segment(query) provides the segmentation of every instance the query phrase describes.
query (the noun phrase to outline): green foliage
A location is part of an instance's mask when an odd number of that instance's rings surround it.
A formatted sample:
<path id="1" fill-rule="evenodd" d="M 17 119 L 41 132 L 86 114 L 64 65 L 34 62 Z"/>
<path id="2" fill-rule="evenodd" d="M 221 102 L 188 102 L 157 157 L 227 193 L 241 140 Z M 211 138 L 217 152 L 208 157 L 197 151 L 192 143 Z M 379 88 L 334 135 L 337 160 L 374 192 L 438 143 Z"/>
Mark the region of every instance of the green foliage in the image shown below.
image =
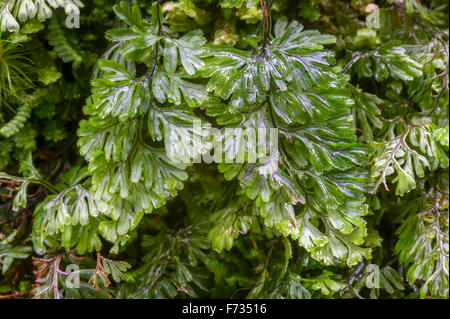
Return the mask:
<path id="1" fill-rule="evenodd" d="M 449 149 L 448 94 L 448 4 L 444 1 L 217 0 L 142 1 L 0 0 L 0 294 L 40 298 L 401 298 L 448 298 L 448 153 Z M 65 18 L 80 14 L 80 29 L 69 29 Z M 379 16 L 379 28 L 368 22 Z"/>

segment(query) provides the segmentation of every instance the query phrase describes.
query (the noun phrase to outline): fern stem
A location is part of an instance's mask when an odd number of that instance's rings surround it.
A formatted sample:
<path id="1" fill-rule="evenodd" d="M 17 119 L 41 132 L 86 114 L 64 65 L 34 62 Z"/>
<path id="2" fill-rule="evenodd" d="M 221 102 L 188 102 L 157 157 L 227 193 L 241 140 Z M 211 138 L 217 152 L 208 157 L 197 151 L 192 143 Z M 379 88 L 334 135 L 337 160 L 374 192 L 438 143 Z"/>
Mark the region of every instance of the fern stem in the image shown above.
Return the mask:
<path id="1" fill-rule="evenodd" d="M 263 33 L 264 31 L 263 38 L 263 47 L 264 49 L 266 45 L 268 40 L 269 32 L 269 12 L 267 6 L 267 1 L 265 0 L 260 0 L 262 13 L 263 19 Z"/>

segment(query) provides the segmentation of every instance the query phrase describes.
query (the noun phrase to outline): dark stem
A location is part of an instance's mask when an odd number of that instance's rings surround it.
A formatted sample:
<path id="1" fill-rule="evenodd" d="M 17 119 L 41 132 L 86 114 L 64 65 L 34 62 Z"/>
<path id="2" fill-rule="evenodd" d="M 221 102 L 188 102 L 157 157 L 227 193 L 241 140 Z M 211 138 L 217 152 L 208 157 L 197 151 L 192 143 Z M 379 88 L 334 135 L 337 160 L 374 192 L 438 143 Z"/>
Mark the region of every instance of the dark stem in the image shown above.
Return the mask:
<path id="1" fill-rule="evenodd" d="M 162 23 L 160 13 L 160 5 L 162 1 L 163 0 L 158 0 L 156 6 L 157 4 L 157 15 L 158 31 L 158 35 L 159 37 L 162 33 Z"/>
<path id="2" fill-rule="evenodd" d="M 149 89 L 151 92 L 151 89 L 153 78 L 154 73 L 156 69 L 158 59 L 159 51 L 158 40 L 155 44 L 154 60 L 150 71 L 147 77 L 148 77 L 148 83 Z M 160 13 L 160 5 L 162 0 L 158 0 L 156 4 L 157 16 L 158 31 L 157 35 L 160 36 L 162 33 L 162 25 Z"/>
<path id="3" fill-rule="evenodd" d="M 263 47 L 264 49 L 268 41 L 269 31 L 269 13 L 267 5 L 267 0 L 260 0 L 262 13 L 263 17 L 263 30 L 264 34 L 263 41 Z"/>

